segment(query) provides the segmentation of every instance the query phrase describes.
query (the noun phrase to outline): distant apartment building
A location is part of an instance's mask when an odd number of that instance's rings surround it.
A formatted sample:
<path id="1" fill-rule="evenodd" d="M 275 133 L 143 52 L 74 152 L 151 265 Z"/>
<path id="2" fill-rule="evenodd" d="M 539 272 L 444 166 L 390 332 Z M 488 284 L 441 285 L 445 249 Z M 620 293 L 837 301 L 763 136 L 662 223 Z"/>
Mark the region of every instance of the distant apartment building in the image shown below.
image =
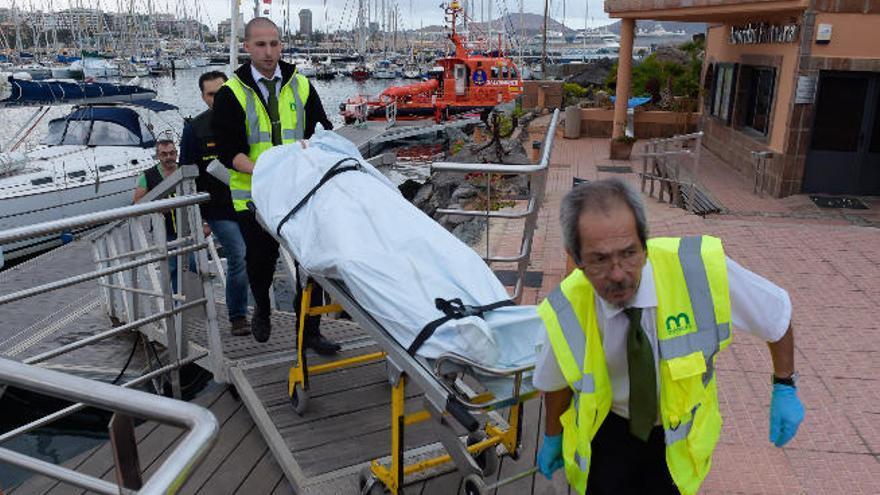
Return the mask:
<path id="1" fill-rule="evenodd" d="M 301 9 L 299 12 L 299 35 L 310 36 L 313 34 L 312 19 L 312 13 L 310 9 Z"/>
<path id="2" fill-rule="evenodd" d="M 96 32 L 103 30 L 106 26 L 104 20 L 104 12 L 98 9 L 78 8 L 71 8 L 56 12 L 54 15 L 54 27 L 57 29 L 63 29 Z"/>
<path id="3" fill-rule="evenodd" d="M 231 18 L 226 19 L 218 23 L 218 37 L 226 39 L 230 36 L 231 28 Z M 244 20 L 244 16 L 240 12 L 239 17 L 237 24 L 237 38 L 243 38 Z"/>

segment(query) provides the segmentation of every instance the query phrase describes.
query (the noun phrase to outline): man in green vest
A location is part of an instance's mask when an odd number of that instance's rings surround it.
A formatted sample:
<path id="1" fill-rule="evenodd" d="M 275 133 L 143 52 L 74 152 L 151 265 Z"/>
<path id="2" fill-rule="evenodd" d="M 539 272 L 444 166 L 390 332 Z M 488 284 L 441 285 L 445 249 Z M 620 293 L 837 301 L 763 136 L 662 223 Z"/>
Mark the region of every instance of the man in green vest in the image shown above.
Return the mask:
<path id="1" fill-rule="evenodd" d="M 255 302 L 254 314 L 251 321 L 251 333 L 259 343 L 269 339 L 271 329 L 269 292 L 278 258 L 278 244 L 270 234 L 262 229 L 249 207 L 251 200 L 251 176 L 260 154 L 274 146 L 288 144 L 311 137 L 318 122 L 327 130 L 332 128 L 317 92 L 308 80 L 297 72 L 295 66 L 281 61 L 282 44 L 277 26 L 268 18 L 257 17 L 248 22 L 245 28 L 244 47 L 252 61 L 241 65 L 216 94 L 213 109 L 212 126 L 217 139 L 219 160 L 229 169 L 232 203 L 246 247 L 246 264 L 249 282 Z M 305 344 L 321 354 L 334 354 L 341 348 L 325 338 L 319 332 L 319 317 L 310 317 L 306 319 Z M 302 292 L 298 289 L 295 304 L 298 311 Z M 321 305 L 321 297 L 311 296 L 315 305 Z"/>
<path id="2" fill-rule="evenodd" d="M 796 392 L 790 298 L 784 290 L 726 257 L 720 240 L 710 236 L 649 239 L 646 218 L 640 194 L 620 180 L 604 180 L 581 185 L 569 192 L 562 201 L 560 216 L 565 248 L 577 267 L 537 308 L 546 328 L 546 338 L 537 361 L 533 384 L 545 392 L 545 435 L 538 458 L 538 468 L 548 479 L 561 467 L 575 493 L 596 495 L 637 493 L 696 494 L 710 469 L 712 454 L 721 432 L 715 368 L 715 356 L 730 343 L 733 326 L 767 341 L 773 363 L 769 439 L 779 448 L 793 438 L 805 412 Z"/>
<path id="3" fill-rule="evenodd" d="M 167 177 L 178 170 L 178 151 L 173 141 L 165 136 L 156 140 L 156 155 L 158 162 L 155 167 L 148 168 L 138 176 L 132 203 L 135 204 L 141 201 L 146 194 L 157 186 Z M 167 242 L 177 239 L 177 223 L 174 209 L 163 213 Z M 177 256 L 169 257 L 169 268 L 171 280 L 172 292 L 177 293 Z M 189 271 L 196 272 L 195 256 L 191 253 L 187 256 Z"/>

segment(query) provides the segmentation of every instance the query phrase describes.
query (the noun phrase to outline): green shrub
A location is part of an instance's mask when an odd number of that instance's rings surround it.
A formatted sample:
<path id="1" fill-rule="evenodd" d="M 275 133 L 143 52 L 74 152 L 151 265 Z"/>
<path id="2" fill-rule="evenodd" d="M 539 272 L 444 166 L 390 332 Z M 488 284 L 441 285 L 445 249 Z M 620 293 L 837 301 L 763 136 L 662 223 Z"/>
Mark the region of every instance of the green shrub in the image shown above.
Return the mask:
<path id="1" fill-rule="evenodd" d="M 673 95 L 694 98 L 699 97 L 703 46 L 703 42 L 688 42 L 678 47 L 690 55 L 690 61 L 684 65 L 674 62 L 657 60 L 656 54 L 652 54 L 645 58 L 638 64 L 633 66 L 632 74 L 633 95 L 650 94 L 656 96 L 658 82 L 661 88 L 666 86 L 666 81 L 671 79 Z M 605 86 L 610 90 L 615 86 L 618 64 L 615 62 L 605 81 Z"/>
<path id="2" fill-rule="evenodd" d="M 579 85 L 579 84 L 571 82 L 563 83 L 563 100 L 565 105 L 573 104 L 579 99 L 588 96 L 590 90 Z"/>

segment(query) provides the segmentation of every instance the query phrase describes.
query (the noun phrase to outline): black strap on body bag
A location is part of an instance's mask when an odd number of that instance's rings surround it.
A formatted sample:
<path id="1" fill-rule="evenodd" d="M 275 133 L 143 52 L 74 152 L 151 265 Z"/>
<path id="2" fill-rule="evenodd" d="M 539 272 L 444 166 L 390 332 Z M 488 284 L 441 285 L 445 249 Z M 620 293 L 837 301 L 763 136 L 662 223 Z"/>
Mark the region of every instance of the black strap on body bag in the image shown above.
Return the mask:
<path id="1" fill-rule="evenodd" d="M 279 223 L 276 230 L 276 236 L 281 237 L 281 230 L 283 226 L 296 212 L 300 210 L 313 195 L 325 184 L 333 177 L 344 172 L 356 170 L 360 170 L 361 166 L 358 160 L 353 157 L 348 157 L 340 160 L 329 169 L 320 180 L 285 216 Z M 342 164 L 353 160 L 354 164 L 342 166 Z"/>
<path id="2" fill-rule="evenodd" d="M 436 298 L 435 301 L 436 308 L 444 313 L 444 316 L 427 324 L 419 333 L 406 351 L 413 356 L 426 340 L 430 338 L 439 326 L 453 319 L 460 319 L 471 316 L 477 316 L 482 318 L 484 313 L 502 307 L 515 305 L 514 301 L 507 299 L 486 305 L 480 306 L 476 306 L 464 305 L 459 298 L 447 300 L 440 298 Z"/>

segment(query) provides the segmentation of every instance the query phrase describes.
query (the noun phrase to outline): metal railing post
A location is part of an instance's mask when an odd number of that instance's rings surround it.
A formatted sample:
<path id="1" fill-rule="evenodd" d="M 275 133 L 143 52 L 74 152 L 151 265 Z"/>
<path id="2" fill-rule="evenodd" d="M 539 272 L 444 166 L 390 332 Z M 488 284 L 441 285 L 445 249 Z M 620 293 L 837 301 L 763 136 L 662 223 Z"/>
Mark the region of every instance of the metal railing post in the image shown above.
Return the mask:
<path id="1" fill-rule="evenodd" d="M 439 215 L 459 215 L 485 218 L 487 222 L 486 245 L 486 255 L 483 259 L 488 263 L 515 263 L 517 276 L 512 299 L 517 303 L 521 300 L 524 284 L 525 273 L 531 254 L 533 236 L 537 225 L 537 217 L 544 198 L 546 180 L 559 114 L 558 108 L 553 114 L 541 150 L 541 157 L 539 163 L 534 165 L 515 165 L 435 162 L 431 167 L 432 172 L 440 171 L 461 173 L 476 172 L 487 174 L 486 210 L 467 210 L 440 208 L 435 211 Z M 530 177 L 530 196 L 525 210 L 512 212 L 491 211 L 491 174 L 511 174 L 526 175 Z M 489 218 L 525 219 L 519 254 L 510 257 L 492 256 L 490 252 L 489 225 Z"/>
<path id="2" fill-rule="evenodd" d="M 159 249 L 159 256 L 166 256 L 159 264 L 159 275 L 160 293 L 164 294 L 161 299 L 163 307 L 166 311 L 173 307 L 174 303 L 172 295 L 170 260 L 167 256 L 168 255 L 168 243 L 166 233 L 164 227 L 158 228 L 154 226 L 153 230 L 154 240 Z M 177 362 L 176 350 L 177 346 L 174 329 L 174 324 L 175 316 L 170 314 L 164 318 L 164 323 L 166 343 L 166 347 L 171 356 L 172 361 Z M 181 391 L 179 373 L 172 373 L 171 378 L 172 393 L 175 398 L 179 398 L 182 396 Z M 179 264 L 177 272 L 179 273 L 182 268 Z"/>

